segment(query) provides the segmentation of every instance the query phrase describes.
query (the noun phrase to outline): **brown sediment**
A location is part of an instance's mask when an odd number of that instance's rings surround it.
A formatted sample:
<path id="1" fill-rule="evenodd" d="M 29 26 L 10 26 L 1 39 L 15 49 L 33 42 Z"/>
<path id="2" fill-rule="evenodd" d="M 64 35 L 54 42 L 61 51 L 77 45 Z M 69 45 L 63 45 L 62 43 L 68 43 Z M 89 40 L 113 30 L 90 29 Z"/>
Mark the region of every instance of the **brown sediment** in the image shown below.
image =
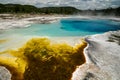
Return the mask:
<path id="1" fill-rule="evenodd" d="M 5 39 L 1 40 L 0 39 L 0 44 L 3 43 L 7 42 L 7 40 L 3 40 Z"/>
<path id="2" fill-rule="evenodd" d="M 46 38 L 34 38 L 30 40 L 25 44 L 25 45 L 13 53 L 17 52 L 17 54 L 15 56 L 18 54 L 20 56 L 16 56 L 19 58 L 24 59 L 23 56 L 28 60 L 23 60 L 27 62 L 27 64 L 25 68 L 24 66 L 25 70 L 24 73 L 20 73 L 19 69 L 15 69 L 18 67 L 13 66 L 13 67 L 6 64 L 2 65 L 9 69 L 12 75 L 12 80 L 70 80 L 72 76 L 72 73 L 75 71 L 76 67 L 84 63 L 85 63 L 86 60 L 84 54 L 83 55 L 84 49 L 87 45 L 87 44 L 83 39 L 80 45 L 79 43 L 77 46 L 73 47 L 67 44 L 51 44 L 50 40 Z M 21 53 L 22 55 L 22 56 L 20 55 Z M 12 52 L 11 53 L 12 55 Z"/>
<path id="3" fill-rule="evenodd" d="M 1 54 L 0 57 L 0 66 L 4 66 L 5 67 L 10 71 L 11 75 L 12 75 L 11 80 L 24 80 L 23 73 L 24 73 L 27 61 L 25 60 L 24 55 L 20 54 L 22 53 L 19 54 L 19 52 L 11 50 L 7 50 L 5 51 L 0 53 Z"/>

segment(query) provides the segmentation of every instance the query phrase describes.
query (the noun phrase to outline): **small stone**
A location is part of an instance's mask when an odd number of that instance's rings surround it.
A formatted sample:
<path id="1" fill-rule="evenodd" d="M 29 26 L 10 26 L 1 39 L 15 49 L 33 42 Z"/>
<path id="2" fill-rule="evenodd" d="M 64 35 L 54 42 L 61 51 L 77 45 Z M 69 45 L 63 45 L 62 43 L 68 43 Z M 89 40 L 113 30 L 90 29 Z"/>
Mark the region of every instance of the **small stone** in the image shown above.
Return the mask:
<path id="1" fill-rule="evenodd" d="M 9 70 L 2 66 L 0 66 L 0 80 L 11 80 L 11 72 L 10 74 Z"/>

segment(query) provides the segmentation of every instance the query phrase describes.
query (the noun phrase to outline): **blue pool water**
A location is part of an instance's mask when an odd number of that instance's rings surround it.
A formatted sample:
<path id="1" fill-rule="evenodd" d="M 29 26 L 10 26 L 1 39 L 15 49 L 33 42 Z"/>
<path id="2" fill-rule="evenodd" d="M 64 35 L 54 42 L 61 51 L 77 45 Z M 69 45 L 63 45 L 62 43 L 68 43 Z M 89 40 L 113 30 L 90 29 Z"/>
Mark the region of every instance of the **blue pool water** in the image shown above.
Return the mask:
<path id="1" fill-rule="evenodd" d="M 5 32 L 8 35 L 14 34 L 25 35 L 40 36 L 53 36 L 57 37 L 60 36 L 58 37 L 63 36 L 83 36 L 96 34 L 100 34 L 105 32 L 112 31 L 120 30 L 120 22 L 113 21 L 111 20 L 93 19 L 92 20 L 86 19 L 75 19 L 70 18 L 66 19 L 63 19 L 57 22 L 49 24 L 33 24 L 29 27 L 25 28 L 11 29 L 5 30 L 4 34 Z"/>

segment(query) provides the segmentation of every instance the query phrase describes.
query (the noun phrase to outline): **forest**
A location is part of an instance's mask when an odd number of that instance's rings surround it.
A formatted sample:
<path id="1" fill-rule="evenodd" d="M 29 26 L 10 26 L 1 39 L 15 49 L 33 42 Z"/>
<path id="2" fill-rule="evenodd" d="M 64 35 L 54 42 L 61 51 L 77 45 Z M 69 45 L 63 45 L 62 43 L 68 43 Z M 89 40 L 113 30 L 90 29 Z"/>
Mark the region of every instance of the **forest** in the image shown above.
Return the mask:
<path id="1" fill-rule="evenodd" d="M 70 15 L 68 14 L 73 15 L 74 14 L 89 15 L 106 15 L 104 16 L 109 15 L 120 16 L 120 7 L 114 8 L 101 9 L 97 10 L 98 9 L 92 10 L 80 10 L 76 8 L 68 6 L 54 7 L 45 7 L 39 8 L 32 5 L 28 5 L 14 4 L 0 4 L 0 13 L 28 13 L 32 14 L 30 13 L 35 14 L 65 14 Z"/>
<path id="2" fill-rule="evenodd" d="M 78 13 L 81 11 L 73 7 L 48 7 L 38 8 L 34 6 L 30 5 L 26 5 L 14 4 L 0 4 L 0 13 L 31 13 L 35 14 L 33 13 L 37 14 L 35 13 L 46 14 L 71 14 Z"/>

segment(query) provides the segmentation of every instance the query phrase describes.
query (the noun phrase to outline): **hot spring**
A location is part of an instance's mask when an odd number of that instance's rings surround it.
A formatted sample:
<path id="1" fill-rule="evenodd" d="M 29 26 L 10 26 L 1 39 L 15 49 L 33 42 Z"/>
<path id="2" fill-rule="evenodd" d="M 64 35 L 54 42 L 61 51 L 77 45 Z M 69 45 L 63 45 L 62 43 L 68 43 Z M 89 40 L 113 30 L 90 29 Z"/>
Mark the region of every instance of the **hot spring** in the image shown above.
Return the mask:
<path id="1" fill-rule="evenodd" d="M 4 30 L 0 30 L 0 56 L 1 64 L 11 68 L 11 72 L 12 70 L 15 74 L 11 76 L 16 80 L 20 79 L 18 78 L 27 80 L 34 79 L 47 79 L 51 80 L 55 79 L 68 80 L 72 77 L 72 73 L 75 71 L 75 67 L 84 63 L 85 63 L 84 49 L 87 45 L 87 43 L 83 40 L 80 41 L 80 37 L 91 35 L 104 33 L 109 31 L 113 31 L 120 30 L 120 23 L 119 21 L 104 19 L 87 19 L 65 18 L 56 22 L 47 24 L 35 24 L 37 23 L 32 24 L 28 27 L 20 28 L 13 28 Z M 48 39 L 44 38 L 33 38 L 36 36 L 43 37 L 45 36 L 52 37 L 54 40 L 56 36 L 56 42 L 60 38 L 65 41 L 71 44 L 71 43 L 75 45 L 74 47 L 70 45 L 65 44 L 64 42 L 59 44 L 54 44 L 52 45 Z M 68 37 L 72 37 L 73 38 L 72 40 L 68 40 L 70 39 Z M 73 37 L 77 37 L 79 38 L 74 38 Z M 80 45 L 76 45 L 76 43 L 78 44 Z M 47 74 L 44 72 L 48 72 Z M 69 39 L 66 39 L 64 38 L 68 38 Z M 36 76 L 39 75 L 41 76 Z"/>
<path id="2" fill-rule="evenodd" d="M 102 19 L 83 19 L 71 18 L 67 18 L 65 19 L 61 19 L 60 21 L 48 24 L 33 24 L 30 26 L 26 28 L 16 28 L 4 30 L 1 30 L 0 33 L 1 33 L 0 36 L 4 35 L 5 36 L 10 36 L 15 34 L 27 36 L 27 35 L 30 36 L 28 35 L 33 36 L 43 36 L 58 37 L 74 36 L 83 36 L 96 34 L 100 34 L 105 32 L 112 31 L 120 30 L 120 22 L 112 20 Z"/>

